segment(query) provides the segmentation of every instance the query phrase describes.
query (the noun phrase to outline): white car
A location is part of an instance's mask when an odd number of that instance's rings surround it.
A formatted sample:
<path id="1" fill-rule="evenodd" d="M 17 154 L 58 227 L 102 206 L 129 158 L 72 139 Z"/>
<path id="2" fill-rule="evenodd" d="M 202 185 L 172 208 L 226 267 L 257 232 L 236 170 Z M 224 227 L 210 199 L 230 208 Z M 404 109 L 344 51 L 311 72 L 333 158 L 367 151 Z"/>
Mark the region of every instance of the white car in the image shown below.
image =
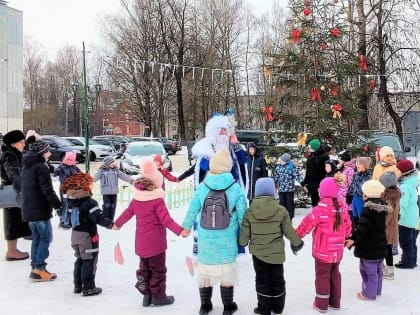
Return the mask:
<path id="1" fill-rule="evenodd" d="M 112 147 L 100 144 L 91 139 L 89 139 L 89 157 L 90 161 L 94 161 L 97 159 L 102 159 L 108 156 L 112 156 L 116 154 L 115 150 Z M 83 137 L 63 137 L 63 138 L 68 140 L 74 144 L 76 145 L 85 146 L 85 138 Z"/>

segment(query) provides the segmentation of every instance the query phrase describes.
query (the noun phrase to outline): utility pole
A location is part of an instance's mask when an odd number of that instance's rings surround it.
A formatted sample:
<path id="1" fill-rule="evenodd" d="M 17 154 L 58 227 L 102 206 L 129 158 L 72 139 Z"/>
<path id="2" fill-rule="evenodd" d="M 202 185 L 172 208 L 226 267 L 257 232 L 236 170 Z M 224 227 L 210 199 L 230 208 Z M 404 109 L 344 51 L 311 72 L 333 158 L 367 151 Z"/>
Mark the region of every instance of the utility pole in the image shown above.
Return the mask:
<path id="1" fill-rule="evenodd" d="M 82 52 L 83 60 L 83 118 L 85 143 L 85 172 L 89 174 L 89 166 L 90 161 L 89 146 L 89 133 L 88 110 L 88 101 L 87 86 L 86 63 L 86 57 L 85 44 L 83 41 L 83 48 Z"/>

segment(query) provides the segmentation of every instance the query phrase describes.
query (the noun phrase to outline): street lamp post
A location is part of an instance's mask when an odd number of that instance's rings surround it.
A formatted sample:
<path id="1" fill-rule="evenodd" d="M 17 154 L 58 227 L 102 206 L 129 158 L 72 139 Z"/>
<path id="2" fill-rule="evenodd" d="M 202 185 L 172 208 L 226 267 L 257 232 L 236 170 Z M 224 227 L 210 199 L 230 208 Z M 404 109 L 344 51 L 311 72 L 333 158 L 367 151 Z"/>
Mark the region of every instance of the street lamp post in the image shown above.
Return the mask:
<path id="1" fill-rule="evenodd" d="M 73 94 L 73 116 L 72 129 L 74 135 L 77 126 L 76 125 L 77 120 L 76 103 L 76 99 L 78 84 L 75 82 L 74 81 L 71 85 L 72 90 Z"/>

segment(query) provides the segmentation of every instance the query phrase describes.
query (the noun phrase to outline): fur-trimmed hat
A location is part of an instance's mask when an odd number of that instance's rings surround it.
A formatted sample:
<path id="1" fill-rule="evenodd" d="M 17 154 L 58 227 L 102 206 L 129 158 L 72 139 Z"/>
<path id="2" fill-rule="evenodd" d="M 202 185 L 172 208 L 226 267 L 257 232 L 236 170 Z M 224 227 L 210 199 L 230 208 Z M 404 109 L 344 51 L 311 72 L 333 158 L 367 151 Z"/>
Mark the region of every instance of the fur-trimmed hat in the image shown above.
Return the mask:
<path id="1" fill-rule="evenodd" d="M 381 183 L 380 181 L 376 180 L 367 180 L 362 186 L 362 190 L 363 194 L 370 198 L 381 198 L 385 188 Z"/>
<path id="2" fill-rule="evenodd" d="M 349 150 L 344 150 L 340 152 L 339 151 L 338 156 L 339 160 L 341 160 L 345 162 L 350 162 L 352 158 L 351 153 Z"/>
<path id="3" fill-rule="evenodd" d="M 20 141 L 25 139 L 25 136 L 22 131 L 18 130 L 12 130 L 4 135 L 2 139 L 3 143 L 4 143 L 9 146 Z"/>
<path id="4" fill-rule="evenodd" d="M 398 186 L 398 178 L 396 174 L 394 172 L 386 171 L 379 177 L 379 180 L 384 187 L 386 188 L 394 186 Z"/>
<path id="5" fill-rule="evenodd" d="M 223 173 L 230 172 L 232 168 L 232 160 L 229 151 L 226 149 L 219 149 L 213 156 L 210 160 L 209 167 L 209 171 L 213 174 L 219 174 Z"/>
<path id="6" fill-rule="evenodd" d="M 403 176 L 406 176 L 411 174 L 415 172 L 415 168 L 413 163 L 409 160 L 405 159 L 399 161 L 396 166 L 401 172 L 402 177 Z"/>
<path id="7" fill-rule="evenodd" d="M 395 156 L 394 152 L 392 148 L 388 146 L 384 146 L 380 148 L 379 153 L 379 157 L 381 161 L 386 157 L 384 156 L 391 155 L 394 157 L 395 157 Z"/>
<path id="8" fill-rule="evenodd" d="M 157 169 L 155 162 L 151 158 L 147 157 L 141 159 L 139 165 L 141 170 L 142 176 L 151 180 L 157 188 L 162 188 L 163 186 L 163 181 L 164 181 L 162 173 Z"/>
<path id="9" fill-rule="evenodd" d="M 62 162 L 63 162 L 64 165 L 73 166 L 76 164 L 76 153 L 72 151 L 67 151 L 69 152 L 66 152 Z"/>
<path id="10" fill-rule="evenodd" d="M 50 147 L 48 143 L 41 141 L 35 141 L 29 145 L 29 150 L 37 153 L 42 155 L 44 153 L 50 150 Z"/>
<path id="11" fill-rule="evenodd" d="M 357 159 L 357 163 L 364 166 L 366 170 L 370 169 L 371 163 L 372 163 L 372 159 L 369 157 L 360 157 Z"/>
<path id="12" fill-rule="evenodd" d="M 337 198 L 340 190 L 340 186 L 338 185 L 336 180 L 332 177 L 325 177 L 320 183 L 319 189 L 318 190 L 320 198 Z"/>
<path id="13" fill-rule="evenodd" d="M 255 196 L 266 196 L 275 197 L 276 193 L 274 179 L 270 177 L 262 177 L 257 180 L 255 186 Z"/>

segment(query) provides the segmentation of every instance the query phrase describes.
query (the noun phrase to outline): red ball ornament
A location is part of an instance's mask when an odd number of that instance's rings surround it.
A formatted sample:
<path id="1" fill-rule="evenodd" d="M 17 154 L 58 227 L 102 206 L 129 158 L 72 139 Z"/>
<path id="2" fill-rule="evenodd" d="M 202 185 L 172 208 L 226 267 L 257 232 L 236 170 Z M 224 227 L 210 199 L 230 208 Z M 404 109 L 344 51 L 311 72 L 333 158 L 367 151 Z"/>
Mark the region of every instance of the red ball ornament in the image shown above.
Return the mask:
<path id="1" fill-rule="evenodd" d="M 304 8 L 303 12 L 305 16 L 309 16 L 311 14 L 311 10 L 307 7 L 305 8 Z"/>
<path id="2" fill-rule="evenodd" d="M 325 43 L 323 43 L 321 47 L 323 49 L 321 50 L 326 50 L 328 47 L 329 46 Z"/>
<path id="3" fill-rule="evenodd" d="M 332 36 L 336 38 L 338 38 L 340 35 L 340 30 L 337 28 L 333 28 L 331 31 Z"/>
<path id="4" fill-rule="evenodd" d="M 371 79 L 369 82 L 369 88 L 372 90 L 374 90 L 376 86 L 376 83 L 374 79 Z"/>

